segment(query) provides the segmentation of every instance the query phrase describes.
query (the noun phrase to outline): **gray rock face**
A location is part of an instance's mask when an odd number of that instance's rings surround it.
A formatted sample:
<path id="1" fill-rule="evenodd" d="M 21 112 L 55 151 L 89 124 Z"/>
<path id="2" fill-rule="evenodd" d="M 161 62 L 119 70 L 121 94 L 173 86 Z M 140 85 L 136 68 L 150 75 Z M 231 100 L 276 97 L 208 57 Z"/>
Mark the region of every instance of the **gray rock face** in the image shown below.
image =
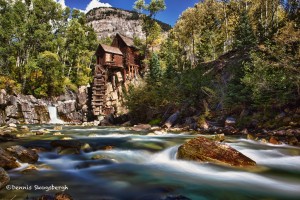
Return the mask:
<path id="1" fill-rule="evenodd" d="M 57 101 L 57 110 L 59 118 L 65 121 L 66 122 L 70 122 L 79 123 L 85 121 L 86 121 L 86 116 L 88 111 L 87 107 L 88 89 L 86 86 L 81 86 L 78 90 L 78 92 L 76 93 L 69 91 L 68 91 L 63 95 L 60 96 Z"/>
<path id="2" fill-rule="evenodd" d="M 0 167 L 0 190 L 3 188 L 9 183 L 10 179 L 9 175 L 7 173 L 4 169 Z"/>
<path id="3" fill-rule="evenodd" d="M 7 104 L 6 95 L 6 91 L 3 89 L 1 89 L 0 94 L 0 106 L 5 105 Z"/>
<path id="4" fill-rule="evenodd" d="M 81 107 L 85 106 L 87 103 L 88 88 L 86 86 L 83 86 L 79 87 L 77 95 L 78 97 L 78 105 Z"/>
<path id="5" fill-rule="evenodd" d="M 15 145 L 17 146 L 12 146 L 7 148 L 7 151 L 11 153 L 13 155 L 20 161 L 24 163 L 30 163 L 32 164 L 37 162 L 39 157 L 37 153 L 31 150 L 19 145 Z"/>
<path id="6" fill-rule="evenodd" d="M 14 95 L 10 95 L 6 94 L 5 90 L 1 90 L 0 95 L 0 124 L 4 124 L 15 123 L 17 124 L 22 123 L 29 124 L 44 123 L 49 121 L 49 114 L 47 110 L 47 106 L 45 102 L 37 99 L 31 95 L 20 95 L 22 94 Z"/>
<path id="7" fill-rule="evenodd" d="M 81 86 L 78 91 L 78 93 L 68 91 L 63 95 L 59 96 L 57 99 L 52 102 L 47 101 L 49 100 L 37 99 L 31 95 L 24 95 L 20 94 L 16 95 L 8 95 L 5 90 L 0 90 L 0 124 L 7 124 L 11 123 L 18 124 L 22 123 L 25 124 L 41 124 L 50 122 L 50 117 L 48 109 L 48 105 L 53 104 L 58 104 L 57 110 L 60 118 L 67 122 L 81 122 L 86 120 L 85 116 L 88 111 L 86 103 L 87 103 L 87 94 L 88 88 L 85 86 Z"/>
<path id="8" fill-rule="evenodd" d="M 142 24 L 141 15 L 136 12 L 128 11 L 111 7 L 107 8 L 98 8 L 94 9 L 87 13 L 87 17 L 88 25 L 92 26 L 97 34 L 98 38 L 104 38 L 114 36 L 118 33 L 125 35 L 132 38 L 135 37 L 141 38 L 145 38 L 145 35 L 142 30 Z M 164 23 L 157 21 L 162 27 L 164 31 L 167 31 L 172 27 Z"/>
<path id="9" fill-rule="evenodd" d="M 6 116 L 6 115 L 5 111 L 0 109 L 0 125 L 3 124 L 5 124 L 6 120 L 5 122 Z"/>

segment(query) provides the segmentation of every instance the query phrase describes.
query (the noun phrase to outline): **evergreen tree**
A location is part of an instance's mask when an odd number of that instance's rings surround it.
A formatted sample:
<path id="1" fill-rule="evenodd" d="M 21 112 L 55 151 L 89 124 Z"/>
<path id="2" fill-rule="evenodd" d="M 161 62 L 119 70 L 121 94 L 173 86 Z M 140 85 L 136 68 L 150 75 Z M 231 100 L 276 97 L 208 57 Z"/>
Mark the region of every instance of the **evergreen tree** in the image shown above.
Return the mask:
<path id="1" fill-rule="evenodd" d="M 148 83 L 155 83 L 159 82 L 159 81 L 161 77 L 162 73 L 158 57 L 158 55 L 154 53 L 151 57 L 149 65 L 149 72 Z"/>
<path id="2" fill-rule="evenodd" d="M 256 41 L 256 39 L 250 23 L 248 17 L 247 12 L 245 11 L 243 11 L 239 19 L 238 25 L 236 26 L 235 33 L 235 37 L 234 46 L 237 48 L 243 48 L 247 46 L 251 46 L 255 45 Z"/>
<path id="3" fill-rule="evenodd" d="M 86 25 L 86 19 L 85 14 L 75 10 L 71 13 L 70 8 L 62 9 L 60 5 L 52 0 L 23 0 L 10 1 L 0 0 L 0 26 L 6 28 L 0 29 L 0 78 L 8 84 L 11 92 L 15 89 L 17 92 L 21 92 L 38 96 L 50 96 L 62 94 L 66 88 L 71 88 L 75 90 L 76 86 L 89 84 L 92 59 L 97 43 L 97 37 L 92 27 Z M 10 87 L 14 81 L 16 88 Z M 0 88 L 8 88 L 4 85 L 0 84 Z M 42 59 L 48 60 L 48 63 L 44 63 Z M 72 13 L 72 19 L 69 18 Z"/>
<path id="4" fill-rule="evenodd" d="M 158 23 L 154 20 L 156 14 L 161 11 L 166 9 L 165 1 L 163 0 L 153 0 L 148 4 L 146 4 L 144 0 L 137 0 L 134 4 L 134 9 L 140 12 L 142 12 L 142 10 L 146 10 L 150 14 L 148 15 L 143 15 L 142 20 L 143 20 L 142 29 L 144 31 L 146 39 L 143 52 L 143 54 L 147 59 L 147 52 L 149 47 L 154 45 L 155 41 L 159 38 L 162 29 Z"/>

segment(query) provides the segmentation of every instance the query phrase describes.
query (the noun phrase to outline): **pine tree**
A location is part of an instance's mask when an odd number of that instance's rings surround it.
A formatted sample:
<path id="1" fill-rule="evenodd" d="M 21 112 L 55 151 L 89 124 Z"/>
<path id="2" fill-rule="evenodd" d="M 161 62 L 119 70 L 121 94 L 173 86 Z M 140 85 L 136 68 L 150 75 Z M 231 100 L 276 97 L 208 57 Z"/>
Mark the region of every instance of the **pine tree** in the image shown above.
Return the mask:
<path id="1" fill-rule="evenodd" d="M 151 58 L 150 60 L 149 73 L 148 82 L 151 83 L 156 83 L 160 80 L 162 73 L 159 61 L 158 55 L 154 53 Z"/>
<path id="2" fill-rule="evenodd" d="M 234 46 L 237 48 L 241 48 L 247 46 L 252 46 L 256 43 L 256 39 L 250 23 L 248 17 L 247 12 L 245 11 L 243 11 L 240 16 L 238 24 L 235 30 L 235 37 Z"/>

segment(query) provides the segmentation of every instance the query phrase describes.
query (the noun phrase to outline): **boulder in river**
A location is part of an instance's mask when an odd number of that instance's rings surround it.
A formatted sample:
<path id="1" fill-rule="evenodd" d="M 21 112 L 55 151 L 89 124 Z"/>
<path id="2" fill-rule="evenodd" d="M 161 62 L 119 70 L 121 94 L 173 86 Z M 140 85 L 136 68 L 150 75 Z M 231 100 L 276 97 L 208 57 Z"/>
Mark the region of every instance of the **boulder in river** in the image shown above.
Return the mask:
<path id="1" fill-rule="evenodd" d="M 55 200 L 54 196 L 48 195 L 43 195 L 39 197 L 38 200 Z"/>
<path id="2" fill-rule="evenodd" d="M 11 141 L 15 139 L 17 139 L 16 135 L 9 133 L 1 133 L 0 131 L 0 142 L 4 142 Z"/>
<path id="3" fill-rule="evenodd" d="M 203 162 L 210 162 L 218 164 L 231 165 L 229 166 L 243 167 L 254 166 L 257 164 L 252 160 L 233 148 L 226 144 L 212 141 L 204 137 L 200 136 L 189 141 L 185 143 L 178 148 L 177 157 L 178 159 L 191 160 Z"/>
<path id="4" fill-rule="evenodd" d="M 72 196 L 68 194 L 64 193 L 57 193 L 55 196 L 55 200 L 73 200 Z"/>
<path id="5" fill-rule="evenodd" d="M 32 164 L 37 162 L 39 157 L 37 153 L 34 151 L 30 149 L 28 149 L 24 147 L 19 145 L 15 145 L 15 146 L 8 147 L 7 150 L 9 152 L 19 160 L 24 163 L 30 163 Z"/>
<path id="6" fill-rule="evenodd" d="M 168 195 L 168 196 L 160 200 L 191 200 L 191 199 L 181 195 Z"/>
<path id="7" fill-rule="evenodd" d="M 11 123 L 7 126 L 15 128 L 18 126 L 16 124 L 12 123 Z"/>
<path id="8" fill-rule="evenodd" d="M 149 130 L 151 127 L 151 125 L 147 124 L 137 124 L 139 125 L 134 125 L 136 126 L 132 127 L 132 130 L 136 131 L 140 131 Z"/>
<path id="9" fill-rule="evenodd" d="M 164 124 L 163 127 L 165 127 L 169 129 L 170 127 L 174 126 L 178 119 L 180 114 L 178 110 L 177 112 L 176 112 L 169 117 Z"/>
<path id="10" fill-rule="evenodd" d="M 55 194 L 55 196 L 50 195 L 46 194 L 48 195 L 43 195 L 38 198 L 38 200 L 73 200 L 73 197 L 72 199 L 71 195 L 63 193 L 59 193 Z"/>
<path id="11" fill-rule="evenodd" d="M 72 140 L 55 140 L 51 142 L 51 146 L 60 148 L 59 149 L 59 153 L 68 154 L 74 154 L 72 153 L 78 154 L 80 151 L 82 145 L 83 147 L 83 143 L 79 141 L 70 139 Z"/>
<path id="12" fill-rule="evenodd" d="M 20 164 L 16 162 L 16 158 L 14 158 L 14 157 L 10 155 L 0 147 L 0 167 L 6 169 L 12 169 L 20 167 Z"/>
<path id="13" fill-rule="evenodd" d="M 9 175 L 7 173 L 4 169 L 0 167 L 0 190 L 3 188 L 9 183 L 10 179 Z"/>
<path id="14" fill-rule="evenodd" d="M 232 117 L 227 117 L 225 121 L 225 127 L 230 126 L 234 126 L 236 123 L 236 119 Z"/>

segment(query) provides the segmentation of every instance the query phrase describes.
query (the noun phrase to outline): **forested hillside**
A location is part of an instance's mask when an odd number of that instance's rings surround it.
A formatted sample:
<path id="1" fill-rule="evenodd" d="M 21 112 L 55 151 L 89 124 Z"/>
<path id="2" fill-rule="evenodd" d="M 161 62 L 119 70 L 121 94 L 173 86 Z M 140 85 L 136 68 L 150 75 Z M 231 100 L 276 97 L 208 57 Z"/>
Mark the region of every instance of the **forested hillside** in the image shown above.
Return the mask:
<path id="1" fill-rule="evenodd" d="M 135 10 L 141 13 L 145 9 L 147 14 L 142 14 L 142 30 L 145 34 L 145 41 L 136 38 L 135 42 L 144 57 L 142 74 L 146 83 L 128 90 L 126 104 L 135 122 L 151 122 L 158 124 L 163 121 L 170 113 L 179 111 L 183 117 L 195 115 L 200 124 L 203 119 L 214 119 L 232 115 L 239 118 L 241 124 L 255 118 L 258 121 L 270 122 L 278 116 L 287 116 L 285 122 L 299 125 L 293 121 L 299 121 L 300 117 L 299 103 L 300 99 L 300 15 L 299 11 L 300 3 L 296 0 L 283 1 L 279 0 L 204 0 L 183 12 L 174 27 L 170 30 L 166 39 L 161 34 L 162 30 L 154 20 L 157 13 L 167 8 L 163 0 L 152 1 L 147 5 L 143 0 L 137 0 L 134 5 Z M 0 89 L 4 89 L 9 93 L 31 94 L 37 97 L 50 97 L 60 95 L 67 89 L 75 90 L 78 86 L 88 84 L 91 80 L 91 71 L 93 62 L 93 56 L 97 43 L 97 38 L 93 29 L 87 25 L 86 16 L 77 10 L 64 9 L 58 4 L 52 0 L 0 0 Z M 279 125 L 278 121 L 274 120 L 272 126 Z"/>
<path id="2" fill-rule="evenodd" d="M 252 0 L 232 1 L 203 0 L 182 13 L 174 28 L 170 31 L 169 36 L 162 44 L 159 52 L 152 52 L 148 59 L 150 64 L 147 82 L 143 87 L 130 90 L 127 104 L 136 120 L 158 122 L 163 121 L 167 112 L 181 110 L 181 114 L 187 116 L 198 116 L 199 123 L 205 119 L 234 115 L 240 119 L 242 125 L 245 120 L 250 122 L 253 117 L 260 121 L 268 121 L 280 113 L 286 116 L 291 111 L 299 113 L 300 83 L 300 22 L 299 1 L 295 0 L 282 1 L 278 0 Z M 286 123 L 300 120 L 299 114 L 293 114 Z M 279 125 L 276 120 L 271 126 Z"/>
<path id="3" fill-rule="evenodd" d="M 0 0 L 0 89 L 6 89 L 6 91 L 27 94 L 32 94 L 37 97 L 49 97 L 61 94 L 67 89 L 75 89 L 80 85 L 85 85 L 90 82 L 90 74 L 93 55 L 97 44 L 96 35 L 91 27 L 87 26 L 85 15 L 77 10 L 62 9 L 61 5 L 51 0 L 28 0 L 24 1 L 18 0 L 14 1 L 10 0 Z"/>

